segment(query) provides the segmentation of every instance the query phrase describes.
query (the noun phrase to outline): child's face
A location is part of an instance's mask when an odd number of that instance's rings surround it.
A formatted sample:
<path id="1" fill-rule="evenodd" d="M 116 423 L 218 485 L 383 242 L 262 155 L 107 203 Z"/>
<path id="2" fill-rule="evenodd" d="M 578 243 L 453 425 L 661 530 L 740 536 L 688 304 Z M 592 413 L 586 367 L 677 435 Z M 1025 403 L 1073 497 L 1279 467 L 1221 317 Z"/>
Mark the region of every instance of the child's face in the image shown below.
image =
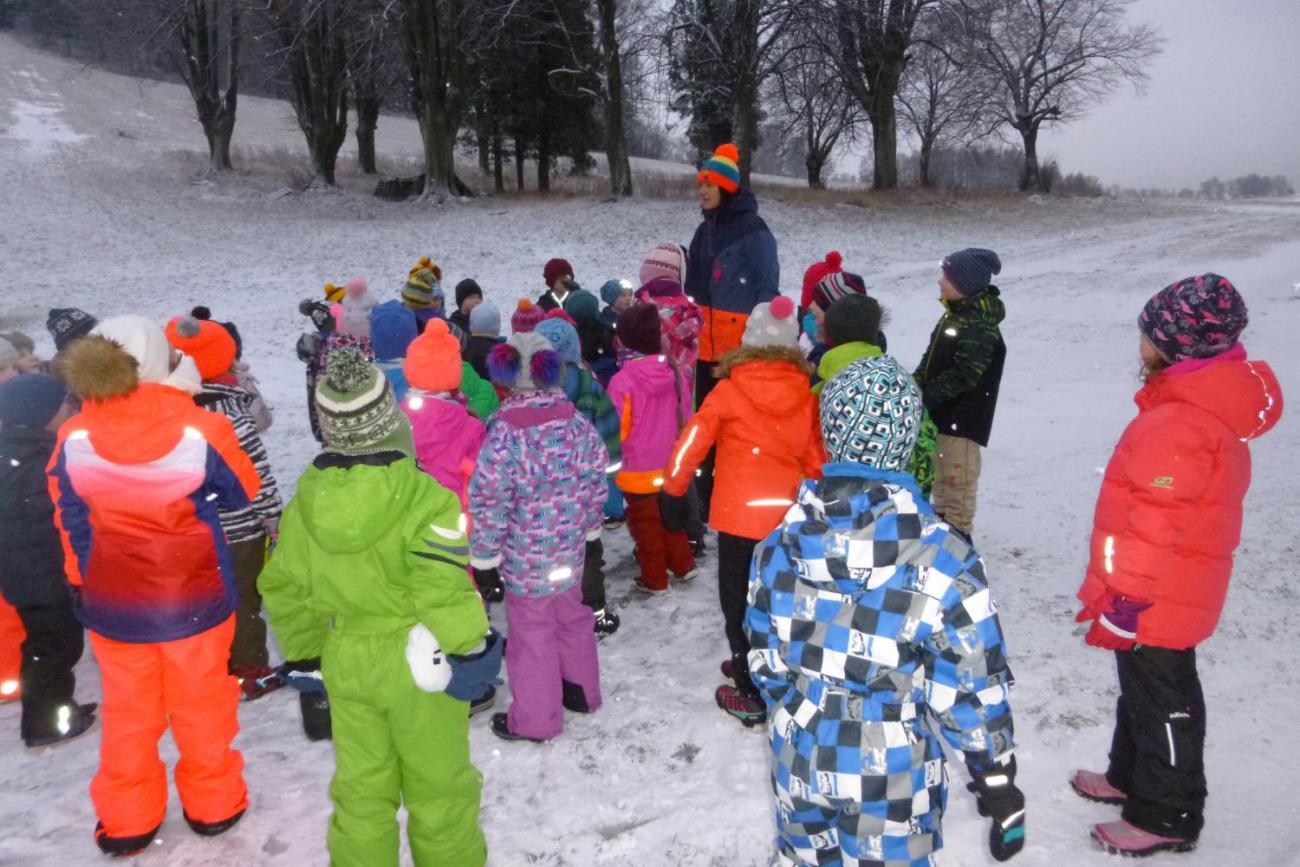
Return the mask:
<path id="1" fill-rule="evenodd" d="M 1144 365 L 1150 365 L 1163 360 L 1163 358 L 1153 343 L 1144 333 L 1140 333 L 1139 350 L 1140 357 Z"/>
<path id="2" fill-rule="evenodd" d="M 562 275 L 553 282 L 550 287 L 553 292 L 562 295 L 566 294 L 570 291 L 567 283 L 573 279 L 571 275 Z"/>
<path id="3" fill-rule="evenodd" d="M 612 306 L 612 309 L 617 313 L 621 313 L 631 307 L 633 303 L 633 293 L 630 291 L 625 291 L 618 296 Z"/>
<path id="4" fill-rule="evenodd" d="M 31 352 L 21 352 L 17 366 L 21 373 L 28 373 L 36 371 L 39 367 L 40 363 L 40 359 Z"/>
<path id="5" fill-rule="evenodd" d="M 444 305 L 444 299 L 440 297 L 434 297 L 430 305 L 430 309 L 438 311 L 442 310 Z"/>
<path id="6" fill-rule="evenodd" d="M 721 189 L 716 185 L 709 182 L 704 182 L 699 184 L 699 202 L 702 209 L 708 211 L 716 209 L 721 204 Z"/>
<path id="7" fill-rule="evenodd" d="M 939 282 L 940 294 L 941 299 L 950 301 L 962 298 L 962 294 L 949 279 L 945 275 L 941 275 Z"/>
<path id="8" fill-rule="evenodd" d="M 482 302 L 482 297 L 477 295 L 471 295 L 464 300 L 460 307 L 461 312 L 467 315 L 472 312 L 472 310 Z"/>

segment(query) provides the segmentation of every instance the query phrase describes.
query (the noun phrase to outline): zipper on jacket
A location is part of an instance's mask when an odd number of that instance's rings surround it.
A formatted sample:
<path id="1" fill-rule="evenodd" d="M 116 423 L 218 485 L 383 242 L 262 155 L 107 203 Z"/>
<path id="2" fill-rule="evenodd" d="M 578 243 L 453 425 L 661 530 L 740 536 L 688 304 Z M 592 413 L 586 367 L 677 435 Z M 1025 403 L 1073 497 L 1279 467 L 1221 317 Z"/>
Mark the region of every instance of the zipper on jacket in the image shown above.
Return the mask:
<path id="1" fill-rule="evenodd" d="M 933 361 L 933 356 L 940 336 L 943 332 L 944 326 L 950 315 L 950 311 L 945 310 L 945 313 L 936 327 L 930 348 L 926 358 L 926 363 L 924 371 L 924 379 L 928 384 L 929 380 L 930 368 Z"/>

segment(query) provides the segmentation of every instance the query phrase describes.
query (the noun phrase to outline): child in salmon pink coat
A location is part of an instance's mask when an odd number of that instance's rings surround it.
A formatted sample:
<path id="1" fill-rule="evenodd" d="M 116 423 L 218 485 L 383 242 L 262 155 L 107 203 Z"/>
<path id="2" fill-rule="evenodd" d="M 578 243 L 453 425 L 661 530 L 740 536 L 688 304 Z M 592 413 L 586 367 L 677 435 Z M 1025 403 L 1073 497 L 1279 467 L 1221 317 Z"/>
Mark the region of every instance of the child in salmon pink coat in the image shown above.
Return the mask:
<path id="1" fill-rule="evenodd" d="M 709 525 L 718 532 L 719 595 L 731 657 L 723 669 L 735 684 L 720 686 L 714 695 L 720 707 L 747 723 L 763 719 L 766 708 L 748 673 L 747 657 L 750 647 L 743 628 L 753 549 L 780 523 L 794 501 L 801 479 L 819 479 L 824 461 L 817 399 L 807 387 L 810 368 L 798 347 L 798 327 L 794 302 L 787 297 L 756 305 L 748 320 L 740 347 L 722 355 L 717 368 L 719 381 L 677 439 L 663 489 L 670 495 L 684 494 L 704 456 L 716 446 L 717 456 Z"/>
<path id="2" fill-rule="evenodd" d="M 620 314 L 616 328 L 618 340 L 631 354 L 609 384 L 609 397 L 622 422 L 622 465 L 614 481 L 626 497 L 626 518 L 635 543 L 641 574 L 635 586 L 642 591 L 655 596 L 669 591 L 669 570 L 681 580 L 695 578 L 695 562 L 684 527 L 670 530 L 664 523 L 659 496 L 664 483 L 669 456 L 678 433 L 692 415 L 692 393 L 672 359 L 661 352 L 661 320 L 654 304 L 639 303 Z"/>
<path id="3" fill-rule="evenodd" d="M 1096 510 L 1090 562 L 1079 596 L 1084 608 L 1077 619 L 1092 622 L 1086 643 L 1116 652 L 1120 695 L 1107 772 L 1077 771 L 1070 783 L 1086 799 L 1122 805 L 1121 820 L 1094 826 L 1092 837 L 1111 853 L 1136 856 L 1193 849 L 1202 828 L 1206 788 L 1203 754 L 1206 725 L 1205 705 L 1196 665 L 1195 647 L 1213 634 L 1223 608 L 1243 519 L 1243 500 L 1251 480 L 1250 442 L 1277 424 L 1283 407 L 1280 383 L 1267 363 L 1249 360 L 1238 338 L 1248 322 L 1246 304 L 1231 283 L 1219 275 L 1205 274 L 1170 285 L 1148 301 L 1138 321 L 1146 382 L 1135 398 L 1140 411 L 1122 435 L 1106 470 Z"/>

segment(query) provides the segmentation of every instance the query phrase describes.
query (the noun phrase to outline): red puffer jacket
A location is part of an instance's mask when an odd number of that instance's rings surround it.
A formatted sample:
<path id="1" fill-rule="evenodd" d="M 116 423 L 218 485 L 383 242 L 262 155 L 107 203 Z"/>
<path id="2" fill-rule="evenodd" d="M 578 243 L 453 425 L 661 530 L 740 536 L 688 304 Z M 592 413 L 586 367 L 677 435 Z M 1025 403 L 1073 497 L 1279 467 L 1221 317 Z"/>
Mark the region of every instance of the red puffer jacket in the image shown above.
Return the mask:
<path id="1" fill-rule="evenodd" d="M 1242 523 L 1242 504 L 1252 476 L 1248 441 L 1270 430 L 1283 414 L 1281 387 L 1268 364 L 1249 360 L 1240 345 L 1213 359 L 1178 363 L 1150 380 L 1135 397 L 1140 412 L 1124 432 L 1106 470 L 1096 510 L 1089 568 L 1078 596 L 1087 610 L 1099 613 L 1106 591 L 1153 603 L 1138 619 L 1137 643 L 1177 650 L 1192 647 L 1211 636 L 1221 615 Z"/>

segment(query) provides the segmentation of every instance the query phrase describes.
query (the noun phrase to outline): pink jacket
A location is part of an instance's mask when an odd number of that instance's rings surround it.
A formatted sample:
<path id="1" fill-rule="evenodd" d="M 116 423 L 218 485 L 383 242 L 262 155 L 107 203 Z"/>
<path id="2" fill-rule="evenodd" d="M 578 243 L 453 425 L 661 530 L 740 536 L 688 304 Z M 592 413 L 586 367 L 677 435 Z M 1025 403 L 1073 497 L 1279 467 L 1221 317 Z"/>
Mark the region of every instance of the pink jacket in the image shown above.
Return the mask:
<path id="1" fill-rule="evenodd" d="M 449 490 L 457 494 L 464 510 L 468 508 L 468 482 L 474 471 L 480 449 L 485 438 L 485 426 L 481 421 L 469 414 L 464 405 L 453 398 L 435 395 L 412 389 L 401 405 L 412 425 L 417 458 L 423 469 Z"/>
<path id="2" fill-rule="evenodd" d="M 615 481 L 620 489 L 629 493 L 655 493 L 662 487 L 667 463 L 680 429 L 692 417 L 692 391 L 683 377 L 675 371 L 665 355 L 631 358 L 611 380 L 608 395 L 621 420 L 622 464 Z"/>

